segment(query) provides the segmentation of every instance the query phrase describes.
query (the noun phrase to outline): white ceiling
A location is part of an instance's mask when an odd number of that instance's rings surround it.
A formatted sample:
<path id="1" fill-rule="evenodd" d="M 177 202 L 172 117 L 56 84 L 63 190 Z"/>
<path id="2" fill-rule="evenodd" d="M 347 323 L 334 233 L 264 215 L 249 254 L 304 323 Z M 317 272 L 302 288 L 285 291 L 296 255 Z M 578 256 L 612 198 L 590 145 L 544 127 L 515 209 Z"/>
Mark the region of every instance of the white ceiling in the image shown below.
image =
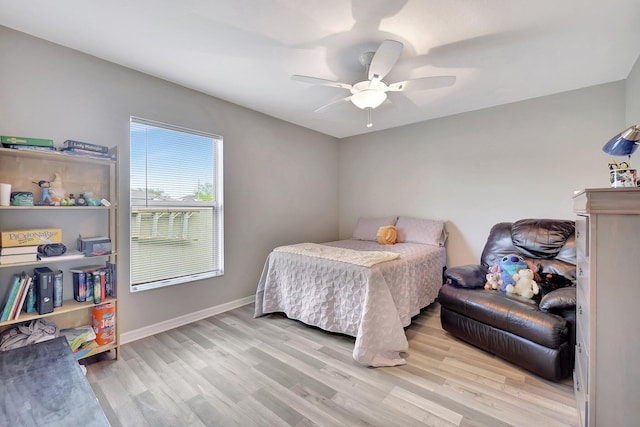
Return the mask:
<path id="1" fill-rule="evenodd" d="M 264 113 L 336 137 L 344 137 L 559 92 L 625 79 L 640 54 L 640 0 L 225 0 L 25 0 L 0 0 L 0 24 Z M 453 75 L 458 79 L 452 87 L 422 91 L 389 93 L 389 101 L 373 111 L 374 127 L 366 128 L 366 113 L 348 102 L 321 113 L 313 113 L 316 108 L 350 93 L 343 89 L 310 85 L 289 79 L 295 73 L 352 83 L 365 80 L 365 70 L 357 60 L 361 53 L 375 50 L 385 38 L 401 41 L 405 46 L 399 60 L 384 81 L 391 82 L 426 76 Z"/>

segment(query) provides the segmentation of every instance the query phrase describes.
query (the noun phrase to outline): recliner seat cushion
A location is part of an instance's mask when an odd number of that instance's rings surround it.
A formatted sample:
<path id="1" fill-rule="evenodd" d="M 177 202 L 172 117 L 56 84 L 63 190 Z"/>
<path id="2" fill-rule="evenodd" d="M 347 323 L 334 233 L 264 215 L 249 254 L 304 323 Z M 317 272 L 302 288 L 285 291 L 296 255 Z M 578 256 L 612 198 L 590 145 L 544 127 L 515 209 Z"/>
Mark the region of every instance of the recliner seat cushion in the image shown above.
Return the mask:
<path id="1" fill-rule="evenodd" d="M 466 289 L 445 285 L 440 290 L 438 300 L 443 307 L 480 322 L 511 333 L 547 347 L 556 349 L 567 342 L 569 328 L 566 320 L 559 316 L 540 311 L 535 301 L 508 295 L 498 291 L 490 291 L 482 289 Z"/>

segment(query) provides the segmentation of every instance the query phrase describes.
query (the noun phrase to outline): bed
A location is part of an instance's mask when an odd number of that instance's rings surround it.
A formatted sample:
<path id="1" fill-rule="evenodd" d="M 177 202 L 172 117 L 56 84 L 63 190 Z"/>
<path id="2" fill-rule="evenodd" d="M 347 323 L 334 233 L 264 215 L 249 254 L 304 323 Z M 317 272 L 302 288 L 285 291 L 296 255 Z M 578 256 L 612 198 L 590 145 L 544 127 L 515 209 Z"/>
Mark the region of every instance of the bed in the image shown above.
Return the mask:
<path id="1" fill-rule="evenodd" d="M 376 367 L 401 365 L 406 363 L 401 354 L 409 349 L 404 329 L 414 316 L 435 300 L 442 283 L 442 273 L 446 263 L 444 222 L 406 217 L 360 218 L 351 239 L 323 243 L 319 245 L 308 243 L 275 248 L 268 256 L 256 292 L 255 317 L 280 312 L 288 317 L 324 330 L 356 337 L 352 358 L 363 365 Z M 397 231 L 397 244 L 380 245 L 375 237 L 381 226 L 394 225 Z M 352 262 L 351 258 L 364 258 L 365 262 Z"/>

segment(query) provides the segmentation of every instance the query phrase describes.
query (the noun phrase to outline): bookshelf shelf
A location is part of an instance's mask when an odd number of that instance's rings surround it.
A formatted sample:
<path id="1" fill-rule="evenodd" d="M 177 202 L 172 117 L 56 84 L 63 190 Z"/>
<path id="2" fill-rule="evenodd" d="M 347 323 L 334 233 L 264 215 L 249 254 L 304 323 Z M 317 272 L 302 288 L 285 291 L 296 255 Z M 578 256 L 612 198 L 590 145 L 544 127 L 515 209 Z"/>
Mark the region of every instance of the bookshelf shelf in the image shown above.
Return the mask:
<path id="1" fill-rule="evenodd" d="M 62 229 L 62 242 L 67 248 L 67 255 L 33 262 L 0 264 L 0 312 L 3 308 L 13 275 L 24 273 L 33 276 L 35 267 L 46 267 L 63 273 L 63 295 L 65 299 L 60 307 L 54 308 L 53 312 L 44 314 L 21 312 L 16 319 L 0 322 L 0 333 L 21 323 L 46 318 L 54 322 L 59 329 L 80 327 L 92 324 L 93 307 L 107 303 L 115 305 L 115 343 L 94 348 L 77 359 L 113 350 L 119 358 L 118 301 L 116 297 L 103 298 L 101 304 L 90 302 L 78 302 L 73 299 L 73 273 L 69 270 L 97 264 L 116 263 L 117 251 L 118 174 L 117 147 L 109 150 L 110 159 L 84 155 L 76 155 L 56 151 L 22 150 L 0 147 L 0 182 L 10 183 L 13 191 L 27 191 L 33 193 L 34 203 L 40 199 L 41 189 L 36 183 L 42 180 L 52 180 L 56 174 L 61 177 L 65 194 L 91 193 L 95 196 L 109 201 L 111 206 L 0 206 L 0 231 L 51 228 Z M 75 252 L 78 235 L 85 237 L 102 236 L 111 238 L 112 254 L 87 257 Z"/>
<path id="2" fill-rule="evenodd" d="M 117 298 L 111 298 L 106 298 L 106 299 L 99 304 L 95 304 L 91 302 L 78 302 L 74 300 L 65 300 L 62 306 L 54 308 L 53 312 L 45 314 L 31 313 L 22 312 L 18 318 L 10 321 L 0 322 L 0 328 L 11 325 L 29 321 L 34 319 L 50 317 L 70 313 L 81 310 L 87 310 L 96 306 L 110 302 L 117 303 Z M 75 325 L 73 326 L 64 326 L 67 327 L 76 327 L 82 325 Z"/>
<path id="3" fill-rule="evenodd" d="M 91 256 L 92 257 L 82 256 L 75 256 L 75 254 L 69 255 L 64 255 L 57 257 L 54 259 L 42 259 L 38 261 L 30 262 L 19 263 L 5 264 L 0 264 L 0 269 L 3 268 L 19 267 L 32 266 L 46 265 L 56 263 L 62 263 L 70 261 L 82 260 L 86 260 L 90 262 L 95 259 L 101 259 L 111 257 L 117 255 L 114 251 L 110 254 Z"/>

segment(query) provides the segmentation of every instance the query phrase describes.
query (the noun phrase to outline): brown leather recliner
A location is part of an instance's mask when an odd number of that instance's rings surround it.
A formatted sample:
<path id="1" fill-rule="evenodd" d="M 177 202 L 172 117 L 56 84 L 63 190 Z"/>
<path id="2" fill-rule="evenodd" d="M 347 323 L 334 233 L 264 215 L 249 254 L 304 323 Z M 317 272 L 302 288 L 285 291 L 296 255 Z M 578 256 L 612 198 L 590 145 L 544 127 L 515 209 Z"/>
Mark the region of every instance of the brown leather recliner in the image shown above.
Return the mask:
<path id="1" fill-rule="evenodd" d="M 499 223 L 492 227 L 481 257 L 481 265 L 470 265 L 448 268 L 445 273 L 445 283 L 439 293 L 438 299 L 441 306 L 441 325 L 450 334 L 549 380 L 558 381 L 570 375 L 574 367 L 576 254 L 573 221 L 545 219 L 526 219 L 520 221 Z M 539 273 L 551 273 L 566 277 L 570 285 L 547 293 L 540 299 L 528 299 L 494 290 L 484 289 L 487 272 L 503 257 L 510 254 L 517 254 L 536 265 Z"/>

